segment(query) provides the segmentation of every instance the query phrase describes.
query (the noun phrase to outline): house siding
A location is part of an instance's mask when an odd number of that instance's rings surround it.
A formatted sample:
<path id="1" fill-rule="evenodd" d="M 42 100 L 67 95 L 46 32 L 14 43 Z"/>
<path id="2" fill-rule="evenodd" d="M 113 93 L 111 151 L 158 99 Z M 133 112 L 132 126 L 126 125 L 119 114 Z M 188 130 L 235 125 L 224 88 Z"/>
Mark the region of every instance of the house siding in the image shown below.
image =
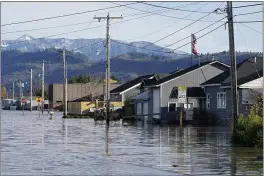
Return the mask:
<path id="1" fill-rule="evenodd" d="M 220 123 L 227 124 L 228 124 L 228 120 L 231 120 L 232 118 L 232 102 L 231 89 L 229 88 L 221 88 L 218 86 L 215 86 L 211 87 L 205 87 L 205 94 L 210 93 L 211 98 L 210 101 L 210 109 L 206 109 L 207 111 L 212 113 L 217 119 Z M 247 93 L 253 96 L 256 96 L 257 94 L 258 93 L 252 94 L 250 90 L 251 89 L 243 89 L 239 88 L 238 91 L 238 114 L 242 114 L 246 116 L 248 115 L 253 104 L 243 104 L 242 101 L 242 91 L 244 91 L 244 94 Z M 226 92 L 226 108 L 224 109 L 217 109 L 217 92 Z"/>
<path id="2" fill-rule="evenodd" d="M 174 86 L 175 87 L 179 86 L 196 87 L 200 87 L 200 83 L 201 84 L 210 79 L 218 75 L 224 71 L 210 65 L 208 65 L 204 67 L 188 73 L 181 76 L 176 79 L 170 81 L 166 83 L 161 85 L 162 87 L 162 94 L 161 107 L 162 109 L 167 108 L 168 103 L 171 92 Z"/>
<path id="3" fill-rule="evenodd" d="M 213 114 L 219 122 L 224 124 L 228 124 L 228 119 L 229 121 L 232 116 L 232 104 L 231 93 L 230 89 L 225 89 L 221 88 L 218 86 L 212 86 L 208 87 L 205 87 L 205 91 L 206 95 L 208 92 L 210 95 L 210 109 L 207 109 L 205 110 Z M 224 109 L 218 109 L 217 106 L 217 93 L 219 92 L 225 92 L 226 94 L 226 108 Z"/>
<path id="4" fill-rule="evenodd" d="M 126 100 L 134 97 L 140 93 L 140 91 L 139 87 L 135 87 L 137 88 L 134 88 L 130 90 L 128 90 L 128 91 L 123 93 L 123 95 L 122 93 L 123 97 L 122 101 L 125 102 Z"/>

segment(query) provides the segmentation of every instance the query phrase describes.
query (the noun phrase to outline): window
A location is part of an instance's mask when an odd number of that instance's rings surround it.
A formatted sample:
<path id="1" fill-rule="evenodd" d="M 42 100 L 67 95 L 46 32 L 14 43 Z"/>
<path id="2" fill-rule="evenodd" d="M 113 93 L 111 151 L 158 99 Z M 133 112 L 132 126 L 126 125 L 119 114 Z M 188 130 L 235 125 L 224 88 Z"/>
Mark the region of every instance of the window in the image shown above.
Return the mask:
<path id="1" fill-rule="evenodd" d="M 224 92 L 220 92 L 222 93 L 217 93 L 217 107 L 218 109 L 222 109 L 226 108 L 226 93 Z"/>
<path id="2" fill-rule="evenodd" d="M 176 109 L 177 105 L 178 104 L 169 102 L 168 105 L 168 111 L 170 112 L 174 112 L 178 109 Z"/>
<path id="3" fill-rule="evenodd" d="M 210 93 L 207 93 L 206 98 L 206 108 L 209 109 L 210 109 Z"/>
<path id="4" fill-rule="evenodd" d="M 184 104 L 184 109 L 193 109 L 193 103 L 187 103 L 189 104 Z"/>

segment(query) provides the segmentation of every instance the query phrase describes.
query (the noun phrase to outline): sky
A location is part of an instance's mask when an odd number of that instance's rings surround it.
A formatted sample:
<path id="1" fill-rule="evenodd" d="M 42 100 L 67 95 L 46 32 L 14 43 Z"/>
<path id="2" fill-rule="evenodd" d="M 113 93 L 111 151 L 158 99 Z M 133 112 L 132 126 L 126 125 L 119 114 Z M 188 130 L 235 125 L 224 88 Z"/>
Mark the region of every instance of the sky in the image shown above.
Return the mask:
<path id="1" fill-rule="evenodd" d="M 51 37 L 49 38 L 68 38 L 72 39 L 81 38 L 105 38 L 106 29 L 105 27 L 106 21 L 101 21 L 93 20 L 94 16 L 106 16 L 108 12 L 113 16 L 123 16 L 123 20 L 117 19 L 110 20 L 111 25 L 110 30 L 111 38 L 128 42 L 137 41 L 145 41 L 154 42 L 160 46 L 167 46 L 204 28 L 223 18 L 225 19 L 226 14 L 215 14 L 199 13 L 196 11 L 210 12 L 219 7 L 223 9 L 226 5 L 226 2 L 195 2 L 147 2 L 150 4 L 193 11 L 197 12 L 191 12 L 155 7 L 141 3 L 103 10 L 95 12 L 66 17 L 21 24 L 5 26 L 1 26 L 1 34 L 2 40 L 15 40 L 24 34 L 29 35 L 35 38 L 48 37 L 54 35 L 99 26 L 103 26 L 97 28 Z M 67 14 L 117 6 L 118 5 L 113 3 L 124 4 L 128 4 L 132 2 L 35 2 L 1 2 L 1 25 L 5 24 Z M 235 43 L 235 49 L 238 51 L 251 51 L 262 52 L 262 33 L 262 23 L 234 23 Z M 197 40 L 197 49 L 199 53 L 209 53 L 225 51 L 229 49 L 228 34 L 228 27 L 224 25 L 209 34 Z M 168 47 L 189 53 L 191 50 L 191 45 L 182 46 L 191 41 L 191 36 L 187 39 L 172 45 Z M 247 21 L 262 20 L 262 12 L 257 14 L 235 16 L 235 21 Z M 240 14 L 252 12 L 262 11 L 262 6 L 254 6 L 245 8 L 233 8 L 233 14 Z M 78 23 L 86 23 L 79 25 L 75 25 L 49 29 L 32 31 L 2 34 L 7 32 L 59 26 L 64 25 L 75 24 Z M 195 34 L 197 38 L 219 26 L 226 22 L 220 22 L 209 27 L 199 33 Z M 233 7 L 244 5 L 260 3 L 261 2 L 234 2 Z M 206 17 L 191 25 L 190 24 L 206 15 Z M 141 17 L 149 14 L 145 11 L 156 13 L 145 17 Z M 160 41 L 160 39 L 174 32 L 175 33 Z M 187 20 L 175 19 L 185 17 L 192 20 Z M 134 18 L 139 18 L 129 21 L 125 21 Z M 156 15 L 157 13 L 168 16 Z M 160 31 L 151 35 L 154 31 Z M 188 25 L 189 27 L 183 28 Z"/>

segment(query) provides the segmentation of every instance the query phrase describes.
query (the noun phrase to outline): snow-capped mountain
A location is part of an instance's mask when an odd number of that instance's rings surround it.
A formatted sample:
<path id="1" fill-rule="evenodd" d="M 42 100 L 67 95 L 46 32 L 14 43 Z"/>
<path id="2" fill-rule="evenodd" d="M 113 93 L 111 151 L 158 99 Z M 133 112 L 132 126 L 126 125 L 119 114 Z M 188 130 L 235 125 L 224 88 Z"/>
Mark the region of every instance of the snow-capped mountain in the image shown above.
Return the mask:
<path id="1" fill-rule="evenodd" d="M 11 50 L 18 50 L 22 52 L 34 52 L 52 48 L 59 49 L 65 48 L 66 49 L 77 53 L 81 53 L 87 56 L 93 60 L 97 61 L 105 58 L 106 49 L 105 46 L 105 39 L 98 38 L 96 39 L 80 39 L 52 38 L 35 38 L 31 36 L 27 35 L 23 35 L 16 40 L 4 40 L 0 43 L 4 51 Z M 134 42 L 130 42 L 130 43 L 122 41 L 116 40 L 111 40 L 110 44 L 111 48 L 111 57 L 115 57 L 123 54 L 131 52 L 135 52 L 144 53 L 150 55 L 161 55 L 170 57 L 173 59 L 178 59 L 187 55 L 181 52 L 173 53 L 167 53 L 172 51 L 169 49 L 158 46 L 149 42 L 142 41 Z M 142 47 L 146 47 L 143 50 Z"/>

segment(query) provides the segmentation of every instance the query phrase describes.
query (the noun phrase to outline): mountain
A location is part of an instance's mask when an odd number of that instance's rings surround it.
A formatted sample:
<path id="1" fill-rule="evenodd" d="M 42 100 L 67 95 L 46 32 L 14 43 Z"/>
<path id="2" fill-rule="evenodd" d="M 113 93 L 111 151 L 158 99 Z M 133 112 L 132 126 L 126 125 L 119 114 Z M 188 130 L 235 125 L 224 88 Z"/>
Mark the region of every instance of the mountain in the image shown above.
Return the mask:
<path id="1" fill-rule="evenodd" d="M 58 83 L 63 83 L 63 62 L 61 53 L 55 51 L 50 49 L 40 51 L 34 52 L 24 52 L 17 50 L 6 50 L 2 52 L 2 82 L 10 89 L 13 81 L 17 82 L 18 81 L 29 82 L 30 76 L 30 69 L 33 69 L 33 78 L 34 86 L 39 85 L 42 77 L 37 76 L 41 73 L 42 65 L 42 61 L 45 60 L 45 84 Z M 169 73 L 179 69 L 185 68 L 191 65 L 191 58 L 190 56 L 174 60 L 167 57 L 162 57 L 140 53 L 133 52 L 111 59 L 111 74 L 116 76 L 120 80 L 124 81 L 135 78 L 137 76 L 152 73 Z M 68 79 L 77 75 L 85 75 L 90 74 L 103 77 L 105 73 L 105 60 L 97 61 L 93 61 L 87 56 L 81 53 L 71 52 L 67 52 L 66 56 L 68 68 Z M 207 56 L 202 57 L 201 62 L 211 60 L 213 56 L 217 59 L 229 64 L 229 59 L 228 52 L 224 51 L 218 53 L 210 54 Z M 236 52 L 238 63 L 258 53 Z M 198 58 L 193 57 L 193 64 L 199 63 Z"/>
<path id="2" fill-rule="evenodd" d="M 23 35 L 16 40 L 4 40 L 0 43 L 3 48 L 3 51 L 18 50 L 22 52 L 37 52 L 49 49 L 60 49 L 64 48 L 75 53 L 80 53 L 85 55 L 89 57 L 93 61 L 99 61 L 105 58 L 106 49 L 105 46 L 105 39 L 98 38 L 94 39 L 80 39 L 52 38 L 35 38 L 31 36 L 27 35 Z M 167 52 L 171 52 L 171 50 L 166 48 L 161 47 L 152 43 L 143 41 L 133 42 L 126 42 L 112 39 L 110 42 L 111 53 L 111 57 L 116 57 L 123 54 L 130 53 L 141 53 L 146 54 L 150 56 L 163 54 L 165 56 L 175 60 L 181 58 L 188 56 L 189 55 L 182 52 L 170 53 L 164 53 Z M 142 47 L 146 47 L 143 50 Z"/>

